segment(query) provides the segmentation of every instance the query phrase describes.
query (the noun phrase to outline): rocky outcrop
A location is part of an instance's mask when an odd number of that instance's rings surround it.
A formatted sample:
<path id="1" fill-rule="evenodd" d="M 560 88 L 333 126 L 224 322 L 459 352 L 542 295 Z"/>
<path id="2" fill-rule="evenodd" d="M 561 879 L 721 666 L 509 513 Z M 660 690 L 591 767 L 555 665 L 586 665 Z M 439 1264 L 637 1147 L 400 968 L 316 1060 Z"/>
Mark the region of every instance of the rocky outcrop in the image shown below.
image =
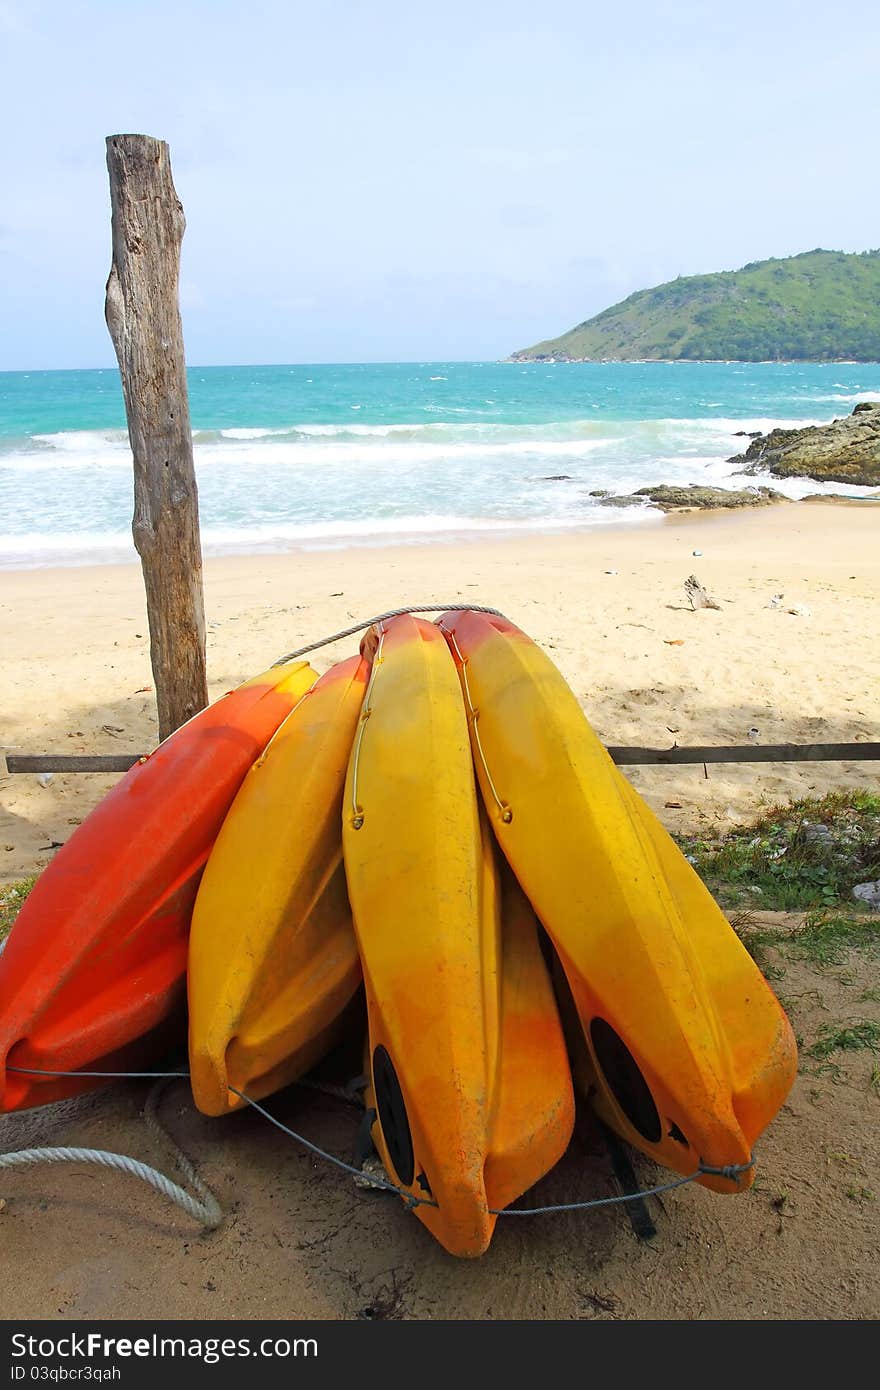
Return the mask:
<path id="1" fill-rule="evenodd" d="M 607 493 L 601 494 L 590 493 L 590 497 L 596 497 L 599 506 L 623 509 L 631 507 L 646 507 L 646 498 L 633 494 L 613 495 Z"/>
<path id="2" fill-rule="evenodd" d="M 797 429 L 777 429 L 755 437 L 744 452 L 729 461 L 746 465 L 741 471 L 750 474 L 766 472 L 776 477 L 807 477 L 818 481 L 844 483 L 870 487 L 880 486 L 880 403 L 864 402 L 856 405 L 851 415 L 835 420 L 830 425 Z"/>
<path id="3" fill-rule="evenodd" d="M 715 487 L 694 484 L 687 486 L 659 485 L 639 489 L 634 496 L 644 499 L 665 511 L 724 508 L 728 509 L 751 506 L 759 506 L 787 500 L 779 493 L 768 487 L 751 487 L 736 491 Z"/>

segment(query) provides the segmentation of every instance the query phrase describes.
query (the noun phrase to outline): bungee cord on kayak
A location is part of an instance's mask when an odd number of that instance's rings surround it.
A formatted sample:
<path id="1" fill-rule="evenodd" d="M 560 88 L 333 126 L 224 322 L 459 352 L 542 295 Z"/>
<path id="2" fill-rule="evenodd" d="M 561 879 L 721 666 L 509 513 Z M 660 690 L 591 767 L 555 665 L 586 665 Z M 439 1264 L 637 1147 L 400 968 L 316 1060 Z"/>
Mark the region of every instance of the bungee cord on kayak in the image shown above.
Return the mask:
<path id="1" fill-rule="evenodd" d="M 274 662 L 272 666 L 279 666 L 308 654 L 325 646 L 396 617 L 419 613 L 456 611 L 466 608 L 470 611 L 503 617 L 502 611 L 494 607 L 469 604 L 437 604 L 413 605 L 397 608 L 356 623 L 349 627 L 297 649 Z"/>
<path id="2" fill-rule="evenodd" d="M 74 1147 L 37 1147 L 0 1155 L 0 1169 L 56 1162 L 90 1163 L 120 1171 L 143 1180 L 209 1230 L 215 1229 L 223 1220 L 223 1212 L 215 1196 L 199 1176 L 191 1161 L 158 1120 L 156 1109 L 161 1089 L 154 1086 L 145 1102 L 144 1117 L 148 1124 L 175 1147 L 177 1162 L 201 1200 L 195 1199 L 180 1186 L 151 1166 L 128 1156 L 97 1149 Z M 755 1165 L 752 1157 L 748 1163 L 719 1168 L 701 1164 L 694 1173 L 645 1189 L 616 1196 L 530 1208 L 487 1209 L 490 1215 L 521 1217 L 581 1211 L 624 1204 L 667 1193 L 694 1182 L 703 1174 L 718 1175 L 734 1180 Z M 359 1180 L 360 1184 L 399 1196 L 408 1207 L 438 1207 L 432 1199 L 419 1197 L 381 1177 L 364 1171 L 325 1150 L 285 1124 L 258 1102 L 236 1089 L 238 1097 L 283 1133 L 312 1153 Z M 148 1072 L 85 1071 L 77 1073 L 57 1072 L 44 1069 L 9 1067 L 12 1072 L 48 1076 L 83 1076 L 119 1080 L 150 1079 L 162 1084 L 174 1079 L 191 1079 L 188 1071 Z"/>

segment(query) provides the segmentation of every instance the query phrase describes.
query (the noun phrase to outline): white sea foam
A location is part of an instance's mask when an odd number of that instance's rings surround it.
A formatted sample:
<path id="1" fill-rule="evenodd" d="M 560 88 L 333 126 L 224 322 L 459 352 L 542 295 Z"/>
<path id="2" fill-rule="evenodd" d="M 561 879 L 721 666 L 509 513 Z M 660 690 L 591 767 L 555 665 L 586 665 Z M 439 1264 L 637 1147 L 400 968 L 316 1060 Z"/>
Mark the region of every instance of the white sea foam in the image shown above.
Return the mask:
<path id="1" fill-rule="evenodd" d="M 633 436 L 654 431 L 704 431 L 733 434 L 738 431 L 767 431 L 775 427 L 793 428 L 826 423 L 828 418 L 711 417 L 695 418 L 669 417 L 635 420 L 578 419 L 522 424 L 508 422 L 443 420 L 382 424 L 344 424 L 302 423 L 272 427 L 226 427 L 215 430 L 195 430 L 193 436 L 195 447 L 226 444 L 232 449 L 243 444 L 306 443 L 314 438 L 341 442 L 406 439 L 414 443 L 490 443 L 494 441 L 522 445 L 570 441 L 576 443 Z M 42 456 L 63 455 L 100 460 L 110 455 L 118 458 L 130 452 L 126 430 L 83 431 L 36 434 L 29 439 L 0 447 L 0 461 L 13 455 Z M 880 393 L 863 392 L 847 397 L 818 397 L 814 399 L 880 400 Z M 427 406 L 428 411 L 454 413 L 456 408 Z"/>
<path id="2" fill-rule="evenodd" d="M 463 408 L 432 407 L 432 418 L 388 423 L 297 423 L 268 426 L 231 425 L 193 433 L 204 541 L 207 553 L 426 541 L 450 535 L 547 531 L 657 519 L 657 512 L 599 507 L 589 493 L 599 488 L 625 495 L 649 484 L 706 482 L 734 489 L 763 481 L 738 474 L 730 459 L 749 443 L 737 435 L 821 423 L 826 419 L 715 416 L 719 402 L 705 402 L 710 416 L 610 420 L 596 402 L 580 402 L 581 418 L 525 423 L 474 416 Z M 130 538 L 131 456 L 125 429 L 50 432 L 0 443 L 0 567 L 110 562 L 135 558 Z M 865 490 L 803 479 L 768 480 L 791 497 L 830 491 L 859 495 Z M 880 399 L 880 394 L 860 390 L 851 399 Z M 824 398 L 812 397 L 803 407 L 816 410 Z M 81 516 L 87 530 L 72 529 Z"/>
<path id="3" fill-rule="evenodd" d="M 266 428 L 227 428 L 219 431 L 220 437 L 237 440 L 250 440 L 266 438 L 278 433 L 285 432 Z M 198 438 L 198 434 L 194 434 L 194 439 Z"/>
<path id="4" fill-rule="evenodd" d="M 638 512 L 586 506 L 580 516 L 544 516 L 521 519 L 456 515 L 416 514 L 387 518 L 301 523 L 268 523 L 262 526 L 203 526 L 201 536 L 205 554 L 276 553 L 292 549 L 316 550 L 394 544 L 422 544 L 432 540 L 466 538 L 477 534 L 511 535 L 540 532 L 562 532 L 615 524 L 658 521 L 661 515 L 649 508 Z M 35 532 L 18 536 L 0 535 L 0 570 L 52 566 L 80 566 L 132 562 L 137 559 L 130 535 L 117 531 Z"/>
<path id="5" fill-rule="evenodd" d="M 194 457 L 198 467 L 232 466 L 254 468 L 303 465 L 414 464 L 498 457 L 577 457 L 604 445 L 602 437 L 557 439 L 541 438 L 538 432 L 519 439 L 494 436 L 475 432 L 460 439 L 448 433 L 429 433 L 430 428 L 386 426 L 338 431 L 336 427 L 310 427 L 306 430 L 198 432 L 194 437 Z M 82 437 L 66 435 L 39 437 L 40 448 L 22 447 L 0 454 L 0 468 L 33 472 L 64 469 L 131 468 L 131 453 L 126 435 L 118 439 L 82 431 Z"/>
<path id="6" fill-rule="evenodd" d="M 128 436 L 126 430 L 110 430 L 106 431 L 66 431 L 49 434 L 36 434 L 31 437 L 38 446 L 66 453 L 80 454 L 98 452 L 110 449 L 128 449 Z"/>
<path id="7" fill-rule="evenodd" d="M 748 417 L 748 418 L 717 417 L 693 419 L 669 418 L 647 423 L 653 423 L 685 429 L 701 430 L 732 435 L 739 433 L 759 432 L 765 433 L 775 428 L 795 429 L 829 423 L 829 416 L 811 418 Z"/>
<path id="8" fill-rule="evenodd" d="M 849 403 L 880 402 L 880 391 L 866 391 L 851 393 L 843 392 L 813 397 L 811 399 L 817 401 L 830 401 Z"/>

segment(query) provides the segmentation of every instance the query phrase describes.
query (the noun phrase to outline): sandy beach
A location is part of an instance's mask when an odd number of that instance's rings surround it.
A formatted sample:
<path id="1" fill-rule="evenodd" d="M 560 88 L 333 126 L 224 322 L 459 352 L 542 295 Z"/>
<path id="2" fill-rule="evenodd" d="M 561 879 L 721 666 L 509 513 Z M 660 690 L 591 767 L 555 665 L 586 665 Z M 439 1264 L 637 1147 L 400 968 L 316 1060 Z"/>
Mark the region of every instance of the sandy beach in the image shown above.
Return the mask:
<path id="1" fill-rule="evenodd" d="M 728 1200 L 691 1186 L 655 1202 L 656 1240 L 639 1244 L 620 1210 L 500 1224 L 489 1254 L 472 1265 L 451 1260 L 396 1201 L 360 1191 L 249 1114 L 211 1121 L 195 1113 L 185 1084 L 177 1082 L 162 1104 L 163 1121 L 195 1159 L 229 1215 L 219 1231 L 207 1236 L 143 1186 L 92 1168 L 39 1168 L 8 1173 L 0 1186 L 0 1270 L 8 1316 L 409 1318 L 872 1317 L 880 1312 L 876 1280 L 877 1202 L 868 1194 L 877 1162 L 877 1097 L 870 1083 L 872 1054 L 861 1051 L 832 1071 L 807 1063 L 778 1119 L 761 1142 L 757 1185 L 747 1196 Z M 417 602 L 492 603 L 525 628 L 556 659 L 604 740 L 621 744 L 748 743 L 750 728 L 763 743 L 880 740 L 879 550 L 877 509 L 792 503 L 738 514 L 681 516 L 648 527 L 476 543 L 210 559 L 205 572 L 210 688 L 216 696 L 290 650 L 390 607 Z M 141 571 L 134 566 L 7 572 L 0 576 L 1 703 L 6 750 L 61 753 L 141 751 L 156 739 Z M 876 763 L 826 764 L 631 769 L 632 780 L 672 830 L 739 822 L 771 803 L 840 786 L 877 786 Z M 131 1083 L 82 1100 L 0 1120 L 0 1148 L 43 1142 L 91 1144 L 137 1155 L 171 1172 L 172 1155 L 142 1124 L 145 1084 Z M 106 777 L 68 775 L 40 786 L 35 776 L 2 777 L 2 878 L 37 872 L 112 782 Z M 781 991 L 799 1034 L 810 1038 L 831 1009 L 850 1013 L 872 984 L 868 959 L 844 973 L 787 963 Z M 534 1191 L 542 1202 L 574 1201 L 614 1192 L 607 1156 L 590 1124 L 583 1122 L 565 1159 Z M 331 1098 L 294 1087 L 272 1103 L 277 1113 L 337 1154 L 350 1153 L 358 1116 Z M 694 572 L 721 608 L 691 612 L 682 585 Z M 318 670 L 355 647 L 349 639 L 313 658 Z M 664 1179 L 645 1159 L 636 1158 L 641 1183 Z"/>
<path id="2" fill-rule="evenodd" d="M 483 603 L 498 607 L 546 648 L 569 681 L 603 740 L 617 745 L 748 744 L 752 728 L 761 743 L 877 740 L 880 736 L 880 646 L 877 641 L 880 552 L 876 507 L 789 504 L 746 512 L 682 515 L 647 526 L 503 540 L 208 559 L 205 572 L 209 680 L 215 697 L 293 649 L 387 609 L 411 603 Z M 0 578 L 1 699 L 3 751 L 75 753 L 141 752 L 155 743 L 156 729 L 143 588 L 139 566 L 134 565 L 5 572 Z M 672 830 L 747 819 L 764 805 L 841 785 L 877 783 L 871 764 L 739 765 L 628 770 L 632 780 Z M 0 833 L 0 880 L 36 872 L 111 784 L 104 776 L 56 776 L 44 787 L 31 775 L 3 779 Z M 682 585 L 695 572 L 722 609 L 691 612 Z M 351 637 L 310 658 L 319 671 L 356 648 Z"/>

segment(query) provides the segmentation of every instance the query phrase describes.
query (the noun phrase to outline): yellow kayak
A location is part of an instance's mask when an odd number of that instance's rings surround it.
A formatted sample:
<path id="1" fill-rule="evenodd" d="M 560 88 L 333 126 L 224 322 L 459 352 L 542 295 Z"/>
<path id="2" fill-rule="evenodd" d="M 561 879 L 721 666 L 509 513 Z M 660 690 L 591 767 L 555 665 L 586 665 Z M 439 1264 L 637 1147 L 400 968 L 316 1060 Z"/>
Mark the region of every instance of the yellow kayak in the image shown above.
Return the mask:
<path id="1" fill-rule="evenodd" d="M 781 1105 L 794 1077 L 795 1045 L 788 1020 L 760 973 L 689 866 L 612 763 L 559 672 L 528 636 L 501 617 L 458 611 L 439 620 L 459 668 L 480 788 L 499 843 L 559 955 L 598 1086 L 601 1108 L 618 1132 L 653 1158 L 681 1173 L 692 1173 L 700 1162 L 713 1167 L 748 1164 L 757 1137 Z M 751 1183 L 751 1171 L 736 1178 L 705 1176 L 700 1181 L 720 1191 L 736 1191 Z"/>
<path id="2" fill-rule="evenodd" d="M 501 976 L 499 1037 L 490 1142 L 484 1173 L 487 1197 L 491 1208 L 503 1209 L 545 1175 L 563 1155 L 571 1138 L 575 1116 L 574 1095 L 565 1041 L 550 976 L 539 945 L 537 918 L 509 868 L 502 860 L 499 867 L 501 892 Z M 492 840 L 487 826 L 487 843 Z"/>
<path id="3" fill-rule="evenodd" d="M 794 1081 L 797 1069 L 797 1046 L 788 1018 L 749 953 L 730 926 L 708 889 L 649 807 L 622 774 L 618 773 L 626 799 L 648 832 L 707 983 L 726 1048 L 734 1111 L 745 1133 L 754 1141 L 776 1116 Z M 706 1178 L 706 1185 L 712 1186 L 714 1180 Z"/>
<path id="4" fill-rule="evenodd" d="M 372 676 L 349 766 L 343 817 L 345 863 L 366 988 L 369 1034 L 369 1103 L 379 1112 L 373 1136 L 389 1178 L 419 1200 L 415 1214 L 453 1255 L 475 1256 L 486 1250 L 496 1221 L 488 1208 L 509 1203 L 553 1164 L 567 1145 L 572 1123 L 571 1088 L 559 1022 L 538 947 L 535 924 L 522 903 L 502 915 L 502 895 L 490 835 L 481 831 L 466 722 L 455 667 L 437 626 L 408 616 L 385 623 L 367 639 L 367 650 L 375 651 Z M 505 1087 L 497 1083 L 506 1049 L 529 1050 Z M 539 1088 L 533 1074 L 518 1096 L 517 1083 L 545 1065 L 534 1045 L 548 1046 L 543 1091 L 531 1116 L 531 1098 Z M 503 978 L 502 951 L 509 937 L 512 966 L 508 979 Z"/>
<path id="5" fill-rule="evenodd" d="M 218 1116 L 243 1104 L 230 1086 L 258 1099 L 293 1081 L 313 1066 L 336 1041 L 344 1011 L 359 986 L 361 975 L 342 863 L 341 818 L 345 772 L 369 674 L 369 663 L 356 656 L 331 668 L 298 702 L 244 780 L 215 843 L 197 895 L 190 938 L 188 978 L 191 1080 L 196 1105 L 205 1113 Z"/>
<path id="6" fill-rule="evenodd" d="M 575 1115 L 574 1095 L 565 1041 L 551 979 L 540 948 L 537 919 L 509 868 L 498 856 L 485 816 L 481 816 L 484 890 L 492 904 L 489 916 L 500 906 L 500 942 L 491 932 L 483 976 L 486 998 L 488 1072 L 494 1077 L 488 1143 L 483 1178 L 487 1204 L 496 1211 L 504 1208 L 543 1177 L 563 1155 L 571 1138 Z M 389 1146 L 377 1117 L 373 1127 L 373 1138 L 388 1172 Z M 365 1094 L 366 1108 L 377 1112 L 375 1088 L 371 1076 Z M 498 962 L 501 967 L 500 988 L 496 988 Z M 371 1067 L 367 1049 L 367 1071 Z"/>

